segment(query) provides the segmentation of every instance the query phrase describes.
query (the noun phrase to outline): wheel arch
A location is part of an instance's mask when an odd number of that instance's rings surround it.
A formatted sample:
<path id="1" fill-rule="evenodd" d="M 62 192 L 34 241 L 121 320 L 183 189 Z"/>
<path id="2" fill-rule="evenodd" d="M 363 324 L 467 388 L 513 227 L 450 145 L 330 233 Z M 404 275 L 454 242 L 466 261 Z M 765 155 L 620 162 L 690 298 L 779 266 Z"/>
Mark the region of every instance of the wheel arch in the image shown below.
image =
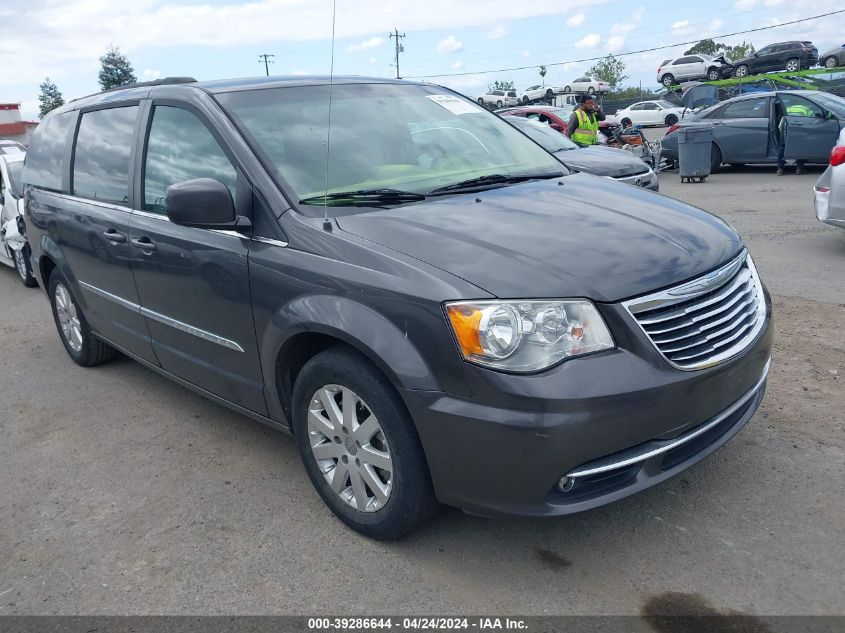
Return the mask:
<path id="1" fill-rule="evenodd" d="M 369 360 L 395 388 L 430 391 L 438 390 L 439 386 L 429 366 L 404 332 L 386 317 L 369 307 L 347 298 L 324 295 L 300 297 L 278 310 L 269 321 L 260 342 L 263 371 L 266 378 L 265 396 L 272 414 L 289 423 L 292 388 L 297 375 L 308 360 L 325 349 L 339 345 L 347 346 Z"/>

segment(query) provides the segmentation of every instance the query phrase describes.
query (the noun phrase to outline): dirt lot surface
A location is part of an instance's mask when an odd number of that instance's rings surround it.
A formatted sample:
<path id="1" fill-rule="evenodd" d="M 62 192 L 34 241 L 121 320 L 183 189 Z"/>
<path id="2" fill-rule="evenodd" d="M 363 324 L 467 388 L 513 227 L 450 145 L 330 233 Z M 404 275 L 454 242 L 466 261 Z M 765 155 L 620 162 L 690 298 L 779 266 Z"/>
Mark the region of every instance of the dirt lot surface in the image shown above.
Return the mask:
<path id="1" fill-rule="evenodd" d="M 0 309 L 3 341 L 0 422 L 0 614 L 220 614 L 385 613 L 638 614 L 685 594 L 691 605 L 752 614 L 845 614 L 842 583 L 845 559 L 845 232 L 815 222 L 810 189 L 819 172 L 776 178 L 770 168 L 747 168 L 715 174 L 703 184 L 681 184 L 676 174 L 661 174 L 662 192 L 721 214 L 743 234 L 775 299 L 776 340 L 768 393 L 759 414 L 730 442 L 711 457 L 668 483 L 603 509 L 557 520 L 484 520 L 449 509 L 420 532 L 401 542 L 386 544 L 365 540 L 335 520 L 310 486 L 291 439 L 213 404 L 125 358 L 91 370 L 75 366 L 61 348 L 43 292 L 22 288 L 11 269 L 0 268 Z"/>

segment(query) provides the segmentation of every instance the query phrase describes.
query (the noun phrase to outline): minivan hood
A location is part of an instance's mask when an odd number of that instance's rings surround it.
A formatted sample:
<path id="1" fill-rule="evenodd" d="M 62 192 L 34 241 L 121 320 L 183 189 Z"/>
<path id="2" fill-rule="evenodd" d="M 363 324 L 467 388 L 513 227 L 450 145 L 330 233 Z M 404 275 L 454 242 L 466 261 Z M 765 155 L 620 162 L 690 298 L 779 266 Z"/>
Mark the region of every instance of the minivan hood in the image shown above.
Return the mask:
<path id="1" fill-rule="evenodd" d="M 594 146 L 583 148 L 558 151 L 553 155 L 568 167 L 578 171 L 600 176 L 606 176 L 617 178 L 631 176 L 648 172 L 648 166 L 641 160 L 629 152 L 620 149 Z"/>
<path id="2" fill-rule="evenodd" d="M 496 296 L 510 298 L 586 297 L 599 301 L 616 301 L 670 286 L 712 270 L 736 254 L 741 247 L 741 239 L 723 220 L 680 202 L 641 189 L 580 173 L 566 177 L 435 199 L 411 205 L 338 217 L 335 221 L 342 230 L 406 254 L 458 276 Z"/>

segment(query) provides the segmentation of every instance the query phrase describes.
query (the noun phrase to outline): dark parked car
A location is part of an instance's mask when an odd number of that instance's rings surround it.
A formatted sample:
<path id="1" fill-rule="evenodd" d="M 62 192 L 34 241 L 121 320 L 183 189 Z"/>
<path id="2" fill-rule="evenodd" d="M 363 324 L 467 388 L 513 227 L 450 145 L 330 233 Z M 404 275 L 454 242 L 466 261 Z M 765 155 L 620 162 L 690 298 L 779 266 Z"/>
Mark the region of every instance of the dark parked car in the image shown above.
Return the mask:
<path id="1" fill-rule="evenodd" d="M 772 44 L 764 47 L 752 55 L 733 63 L 733 77 L 741 78 L 754 74 L 782 70 L 793 72 L 803 69 L 808 69 L 816 65 L 819 60 L 818 49 L 809 41 L 791 41 Z"/>
<path id="2" fill-rule="evenodd" d="M 598 145 L 587 147 L 581 147 L 564 135 L 559 133 L 546 124 L 519 117 L 506 115 L 503 118 L 558 158 L 568 169 L 613 179 L 619 182 L 645 188 L 654 191 L 659 191 L 659 181 L 657 176 L 649 166 L 630 152 L 615 148 Z"/>
<path id="3" fill-rule="evenodd" d="M 47 292 L 62 344 L 77 365 L 97 365 L 120 352 L 226 406 L 293 435 L 306 469 L 320 496 L 342 521 L 372 538 L 395 538 L 420 525 L 441 503 L 488 515 L 559 516 L 606 504 L 666 480 L 713 452 L 746 425 L 763 398 L 771 351 L 770 300 L 739 236 L 724 221 L 686 204 L 583 174 L 568 175 L 555 158 L 493 113 L 442 87 L 381 79 L 298 77 L 137 85 L 76 100 L 48 114 L 34 132 L 23 176 L 34 269 Z M 90 234 L 101 236 L 108 253 L 96 253 Z M 343 125 L 329 128 L 329 108 Z"/>
<path id="4" fill-rule="evenodd" d="M 662 142 L 662 157 L 678 160 L 678 132 L 682 127 L 706 124 L 712 125 L 714 138 L 711 150 L 711 169 L 715 170 L 722 164 L 777 163 L 778 141 L 777 133 L 779 114 L 791 108 L 803 114 L 788 114 L 785 155 L 786 159 L 798 159 L 810 162 L 827 163 L 829 154 L 845 124 L 845 99 L 832 94 L 816 91 L 777 91 L 745 95 L 728 100 L 694 114 L 689 114 L 677 124 L 669 128 Z"/>

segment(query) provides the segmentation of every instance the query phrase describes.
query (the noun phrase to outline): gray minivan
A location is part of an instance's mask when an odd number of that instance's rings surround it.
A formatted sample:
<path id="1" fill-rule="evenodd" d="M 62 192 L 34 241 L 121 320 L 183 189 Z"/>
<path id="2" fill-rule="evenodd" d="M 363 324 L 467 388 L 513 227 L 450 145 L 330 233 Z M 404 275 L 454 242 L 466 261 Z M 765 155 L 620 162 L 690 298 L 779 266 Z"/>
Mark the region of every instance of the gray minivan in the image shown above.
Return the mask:
<path id="1" fill-rule="evenodd" d="M 304 465 L 320 496 L 340 519 L 371 538 L 397 538 L 423 523 L 441 503 L 484 515 L 560 516 L 606 504 L 668 479 L 714 451 L 742 428 L 762 401 L 771 352 L 770 301 L 743 242 L 726 222 L 683 203 L 587 174 L 574 174 L 519 131 L 473 102 L 439 86 L 381 79 L 296 77 L 201 82 L 174 79 L 127 87 L 77 100 L 47 115 L 34 133 L 24 169 L 26 219 L 34 270 L 47 293 L 62 343 L 75 363 L 88 367 L 122 354 L 256 420 L 293 434 Z"/>

